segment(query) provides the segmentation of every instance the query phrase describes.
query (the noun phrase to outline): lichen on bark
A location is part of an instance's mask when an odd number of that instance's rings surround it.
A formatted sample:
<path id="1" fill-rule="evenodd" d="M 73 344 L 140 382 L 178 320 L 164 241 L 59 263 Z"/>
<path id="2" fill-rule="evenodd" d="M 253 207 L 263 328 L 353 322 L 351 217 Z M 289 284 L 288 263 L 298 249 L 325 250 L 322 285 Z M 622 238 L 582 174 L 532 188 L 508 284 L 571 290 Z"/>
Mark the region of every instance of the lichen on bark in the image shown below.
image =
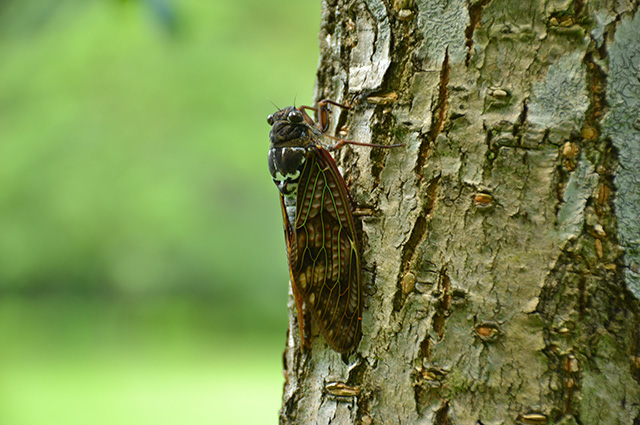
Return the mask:
<path id="1" fill-rule="evenodd" d="M 614 42 L 609 51 L 610 76 L 608 80 L 607 102 L 611 105 L 604 124 L 604 131 L 610 138 L 619 155 L 621 166 L 616 172 L 615 183 L 622 196 L 616 198 L 615 202 L 620 240 L 625 250 L 625 277 L 630 288 L 636 297 L 640 299 L 640 177 L 637 172 L 640 168 L 640 82 L 637 77 L 640 73 L 640 14 L 636 13 L 634 19 L 627 15 L 616 30 Z"/>

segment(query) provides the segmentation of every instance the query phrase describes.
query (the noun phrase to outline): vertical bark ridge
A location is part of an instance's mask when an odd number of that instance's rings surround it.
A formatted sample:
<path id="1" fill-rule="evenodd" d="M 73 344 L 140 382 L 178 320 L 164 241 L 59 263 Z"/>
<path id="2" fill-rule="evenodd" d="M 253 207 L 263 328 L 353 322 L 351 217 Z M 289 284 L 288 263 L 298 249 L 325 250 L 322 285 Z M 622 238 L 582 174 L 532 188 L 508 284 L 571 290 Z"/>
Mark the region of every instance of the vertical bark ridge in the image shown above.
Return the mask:
<path id="1" fill-rule="evenodd" d="M 444 129 L 449 105 L 449 90 L 448 86 L 449 82 L 451 67 L 449 63 L 448 47 L 445 51 L 444 59 L 441 66 L 439 88 L 438 96 L 433 115 L 432 124 L 425 138 L 423 138 L 420 146 L 415 171 L 420 174 L 428 156 L 430 145 L 435 141 L 437 136 Z"/>
<path id="2" fill-rule="evenodd" d="M 625 404 L 624 397 L 613 387 L 596 389 L 605 374 L 622 387 L 628 378 L 612 370 L 621 370 L 628 361 L 623 354 L 612 355 L 609 344 L 613 342 L 632 351 L 638 333 L 630 330 L 640 326 L 637 302 L 626 288 L 617 233 L 613 202 L 614 177 L 619 160 L 610 140 L 602 136 L 602 121 L 607 111 L 607 71 L 600 65 L 608 36 L 604 37 L 600 48 L 593 39 L 583 58 L 589 103 L 579 135 L 573 135 L 562 148 L 563 169 L 571 173 L 585 161 L 591 161 L 597 177 L 597 184 L 591 192 L 585 206 L 584 227 L 578 236 L 565 247 L 548 277 L 541 293 L 539 311 L 545 323 L 546 354 L 549 360 L 550 371 L 560 378 L 554 392 L 555 402 L 551 412 L 555 421 L 571 418 L 578 423 L 630 423 L 638 417 L 638 408 L 629 406 L 622 410 L 609 406 Z M 628 387 L 633 397 L 638 397 L 638 389 L 633 390 Z M 598 412 L 588 406 L 601 405 Z M 632 371 L 635 363 L 631 355 L 630 361 Z"/>
<path id="3" fill-rule="evenodd" d="M 445 322 L 446 318 L 450 315 L 451 297 L 451 282 L 446 270 L 446 267 L 440 272 L 439 295 L 435 308 L 435 312 L 432 320 L 433 324 L 433 329 L 439 340 L 442 340 L 444 336 Z"/>
<path id="4" fill-rule="evenodd" d="M 441 178 L 437 177 L 428 183 L 424 191 L 426 198 L 423 202 L 423 207 L 420 213 L 417 217 L 409 237 L 402 247 L 401 264 L 400 271 L 398 275 L 398 288 L 394 297 L 394 310 L 398 311 L 401 309 L 407 294 L 407 290 L 402 285 L 403 278 L 411 269 L 411 265 L 416 259 L 416 248 L 421 244 L 428 233 L 428 218 L 434 207 L 438 194 L 438 185 Z"/>
<path id="5" fill-rule="evenodd" d="M 437 412 L 435 418 L 434 425 L 451 425 L 451 421 L 448 414 L 449 409 L 449 405 L 448 401 L 443 401 L 442 406 Z"/>
<path id="6" fill-rule="evenodd" d="M 469 24 L 465 31 L 465 36 L 466 40 L 465 44 L 467 51 L 465 62 L 465 66 L 469 66 L 470 59 L 473 53 L 473 40 L 474 32 L 476 28 L 480 21 L 483 8 L 492 0 L 480 0 L 475 3 L 469 5 Z"/>

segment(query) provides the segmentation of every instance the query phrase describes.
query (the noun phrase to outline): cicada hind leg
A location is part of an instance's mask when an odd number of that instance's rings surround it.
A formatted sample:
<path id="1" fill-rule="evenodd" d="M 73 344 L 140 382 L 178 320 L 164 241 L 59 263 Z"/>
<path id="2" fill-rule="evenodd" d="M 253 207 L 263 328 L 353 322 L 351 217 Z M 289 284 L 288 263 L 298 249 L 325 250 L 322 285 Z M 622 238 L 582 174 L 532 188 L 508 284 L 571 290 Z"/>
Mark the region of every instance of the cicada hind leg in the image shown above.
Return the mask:
<path id="1" fill-rule="evenodd" d="M 317 127 L 323 135 L 337 142 L 335 145 L 327 147 L 331 151 L 336 150 L 347 144 L 377 148 L 392 148 L 404 146 L 402 144 L 386 145 L 359 142 L 344 139 L 327 134 L 325 134 L 329 127 L 329 110 L 328 105 L 333 105 L 348 110 L 352 108 L 351 106 L 355 98 L 355 94 L 348 106 L 328 99 L 324 99 L 317 104 L 317 107 L 312 107 L 303 105 L 298 108 L 302 113 L 305 120 L 309 125 Z M 311 110 L 315 112 L 316 122 L 307 114 L 306 110 Z"/>
<path id="2" fill-rule="evenodd" d="M 310 348 L 310 340 L 306 337 L 305 332 L 305 325 L 303 309 L 304 301 L 301 294 L 298 291 L 294 284 L 291 284 L 292 287 L 297 316 L 300 339 L 300 341 L 302 348 L 306 349 Z"/>
<path id="3" fill-rule="evenodd" d="M 328 99 L 324 99 L 317 103 L 317 107 L 313 107 L 302 105 L 298 109 L 302 112 L 306 122 L 310 125 L 315 126 L 324 134 L 329 129 L 329 110 L 328 105 L 333 105 L 347 110 L 351 109 L 352 102 L 348 105 L 342 104 Z M 315 122 L 306 112 L 306 110 L 314 111 L 315 117 Z"/>

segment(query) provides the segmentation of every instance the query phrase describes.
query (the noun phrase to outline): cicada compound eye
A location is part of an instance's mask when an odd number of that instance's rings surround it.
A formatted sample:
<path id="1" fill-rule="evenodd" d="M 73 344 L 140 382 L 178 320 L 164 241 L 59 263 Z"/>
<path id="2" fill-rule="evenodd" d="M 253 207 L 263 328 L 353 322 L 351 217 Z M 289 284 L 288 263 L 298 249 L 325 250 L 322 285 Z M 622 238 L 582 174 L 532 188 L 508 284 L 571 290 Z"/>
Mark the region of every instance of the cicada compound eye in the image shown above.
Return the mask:
<path id="1" fill-rule="evenodd" d="M 287 114 L 287 120 L 292 123 L 299 123 L 303 121 L 303 117 L 302 113 L 298 110 L 294 109 Z"/>
<path id="2" fill-rule="evenodd" d="M 267 117 L 267 121 L 269 125 L 273 125 L 274 121 L 274 119 L 273 114 L 271 114 Z"/>

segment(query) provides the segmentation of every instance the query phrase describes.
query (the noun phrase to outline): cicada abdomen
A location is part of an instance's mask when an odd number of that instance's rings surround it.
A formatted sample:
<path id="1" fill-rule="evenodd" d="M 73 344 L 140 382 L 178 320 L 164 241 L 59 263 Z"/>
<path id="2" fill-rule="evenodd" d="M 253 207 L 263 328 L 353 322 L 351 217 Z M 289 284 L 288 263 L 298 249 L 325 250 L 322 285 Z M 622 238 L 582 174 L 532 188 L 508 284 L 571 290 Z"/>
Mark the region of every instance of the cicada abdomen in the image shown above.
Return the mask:
<path id="1" fill-rule="evenodd" d="M 270 132 L 269 168 L 273 179 L 280 192 L 291 281 L 298 315 L 301 338 L 304 345 L 303 303 L 317 323 L 331 348 L 341 353 L 353 351 L 361 337 L 362 295 L 360 254 L 349 195 L 346 185 L 330 153 L 317 142 L 326 128 L 326 104 L 335 102 L 323 101 L 318 106 L 319 124 L 315 123 L 305 111 L 308 107 L 289 107 L 279 110 L 267 118 L 272 128 Z"/>

